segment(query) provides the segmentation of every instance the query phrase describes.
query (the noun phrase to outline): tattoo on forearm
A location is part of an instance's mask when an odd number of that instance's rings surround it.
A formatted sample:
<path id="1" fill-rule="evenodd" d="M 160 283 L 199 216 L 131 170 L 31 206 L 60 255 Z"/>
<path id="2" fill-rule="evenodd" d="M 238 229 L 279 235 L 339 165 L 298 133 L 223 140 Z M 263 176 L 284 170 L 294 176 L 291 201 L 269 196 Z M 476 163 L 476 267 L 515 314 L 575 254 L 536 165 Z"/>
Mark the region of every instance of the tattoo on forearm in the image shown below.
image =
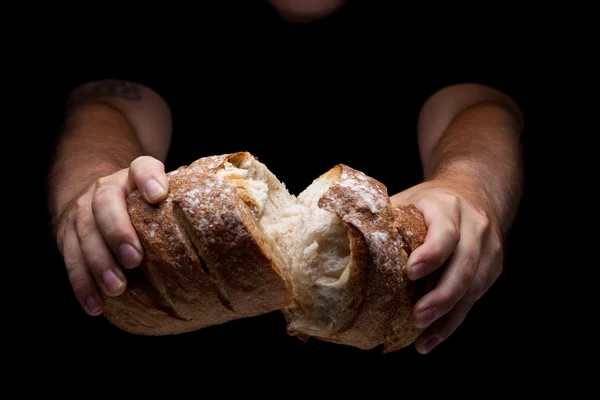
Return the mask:
<path id="1" fill-rule="evenodd" d="M 132 101 L 139 101 L 142 99 L 140 87 L 135 83 L 127 81 L 110 79 L 95 83 L 90 84 L 83 87 L 76 91 L 69 100 L 68 104 L 68 108 L 81 104 L 92 98 L 106 96 L 119 98 Z"/>

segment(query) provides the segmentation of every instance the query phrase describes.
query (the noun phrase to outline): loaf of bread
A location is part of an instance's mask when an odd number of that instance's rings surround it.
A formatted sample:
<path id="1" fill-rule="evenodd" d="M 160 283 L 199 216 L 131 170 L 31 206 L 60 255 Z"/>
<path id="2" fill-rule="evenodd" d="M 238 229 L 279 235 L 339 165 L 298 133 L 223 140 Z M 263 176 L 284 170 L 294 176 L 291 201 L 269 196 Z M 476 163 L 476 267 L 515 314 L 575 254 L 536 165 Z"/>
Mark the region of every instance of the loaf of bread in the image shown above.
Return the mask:
<path id="1" fill-rule="evenodd" d="M 414 206 L 393 207 L 384 184 L 346 165 L 338 165 L 318 178 L 298 196 L 289 193 L 285 185 L 250 153 L 236 153 L 202 158 L 167 174 L 170 184 L 168 197 L 158 205 L 149 205 L 136 190 L 128 198 L 129 214 L 146 253 L 140 268 L 127 271 L 128 289 L 119 297 L 106 297 L 105 317 L 119 328 L 135 334 L 160 335 L 183 333 L 233 320 L 281 310 L 287 323 L 287 332 L 304 340 L 310 337 L 369 350 L 383 344 L 385 352 L 395 351 L 412 343 L 421 332 L 411 322 L 412 307 L 425 288 L 405 277 L 403 269 L 410 253 L 425 240 L 426 228 L 423 218 Z"/>

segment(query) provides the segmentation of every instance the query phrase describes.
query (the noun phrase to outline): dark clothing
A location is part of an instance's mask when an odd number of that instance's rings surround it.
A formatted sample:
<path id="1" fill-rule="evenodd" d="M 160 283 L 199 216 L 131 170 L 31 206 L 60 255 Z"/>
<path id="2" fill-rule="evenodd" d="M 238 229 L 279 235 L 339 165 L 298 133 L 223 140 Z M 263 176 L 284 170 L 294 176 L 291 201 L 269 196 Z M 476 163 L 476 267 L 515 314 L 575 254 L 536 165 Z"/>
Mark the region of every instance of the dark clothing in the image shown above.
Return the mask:
<path id="1" fill-rule="evenodd" d="M 257 156 L 296 194 L 338 162 L 361 170 L 383 182 L 392 194 L 421 181 L 422 174 L 416 139 L 418 114 L 424 100 L 442 87 L 461 82 L 478 82 L 498 88 L 512 95 L 513 85 L 506 69 L 494 68 L 502 74 L 494 74 L 479 54 L 466 58 L 455 49 L 466 45 L 449 41 L 453 45 L 438 53 L 420 38 L 417 29 L 404 33 L 394 28 L 386 28 L 386 10 L 358 2 L 352 3 L 328 19 L 307 25 L 289 26 L 279 20 L 269 7 L 249 3 L 237 9 L 206 10 L 204 19 L 195 14 L 193 27 L 187 28 L 185 19 L 172 23 L 185 32 L 171 38 L 169 27 L 161 26 L 157 38 L 146 36 L 151 27 L 139 27 L 145 33 L 120 36 L 118 43 L 124 43 L 136 53 L 126 59 L 96 60 L 78 68 L 71 85 L 105 77 L 132 80 L 149 86 L 166 99 L 173 113 L 173 140 L 167 163 L 168 171 L 203 156 L 245 150 Z M 495 52 L 495 67 L 503 57 Z M 420 57 L 423 52 L 433 54 L 426 58 Z"/>
<path id="2" fill-rule="evenodd" d="M 245 0 L 241 2 L 196 2 L 203 10 L 182 10 L 175 16 L 166 15 L 164 3 L 156 11 L 160 14 L 150 18 L 152 7 L 145 3 L 143 13 L 128 15 L 104 6 L 59 23 L 55 17 L 51 18 L 53 26 L 69 29 L 64 39 L 47 41 L 52 55 L 40 56 L 35 75 L 48 86 L 58 85 L 62 90 L 46 90 L 53 101 L 45 102 L 36 97 L 27 107 L 49 108 L 56 124 L 63 121 L 62 104 L 70 90 L 85 82 L 111 77 L 143 83 L 165 98 L 173 114 L 173 138 L 165 169 L 172 170 L 203 156 L 246 150 L 257 156 L 296 194 L 339 162 L 361 170 L 384 183 L 391 195 L 422 181 L 422 172 L 417 145 L 417 118 L 421 107 L 428 97 L 445 86 L 463 82 L 477 82 L 501 89 L 524 106 L 520 83 L 524 62 L 516 62 L 498 47 L 490 45 L 488 30 L 477 30 L 468 25 L 469 34 L 459 39 L 453 30 L 466 26 L 456 22 L 442 35 L 427 30 L 437 24 L 414 24 L 404 2 L 351 1 L 344 9 L 324 21 L 298 26 L 285 25 L 264 2 Z M 185 335 L 150 342 L 138 339 L 156 366 L 156 357 L 164 354 L 204 360 L 212 350 L 220 358 L 237 360 L 230 365 L 257 366 L 255 359 L 280 367 L 309 360 L 309 365 L 327 365 L 345 354 L 351 355 L 349 368 L 375 359 L 373 354 L 313 340 L 310 347 L 286 335 L 282 313 L 272 313 L 259 317 L 240 320 Z M 91 337 L 123 333 L 103 319 L 87 317 L 76 303 L 64 274 L 55 274 L 65 266 L 52 241 L 50 245 L 58 268 L 41 268 L 43 286 L 51 289 L 52 300 L 57 292 L 64 293 L 63 302 L 54 303 L 46 332 L 67 341 L 93 343 Z M 487 310 L 494 327 L 484 334 L 502 327 L 496 337 L 468 335 L 469 347 L 482 360 L 488 358 L 496 362 L 514 322 L 513 310 L 519 307 Z M 408 365 L 411 369 L 425 362 L 411 352 L 385 358 L 392 366 Z M 465 346 L 456 346 L 448 360 L 465 359 Z M 495 303 L 505 306 L 507 298 L 522 300 L 512 294 Z M 404 355 L 415 357 L 404 362 L 393 361 Z M 190 344 L 177 350 L 172 347 L 177 343 Z M 280 363 L 267 356 L 281 355 Z M 506 33 L 505 21 L 497 32 Z M 526 268 L 510 268 L 520 274 Z M 498 315 L 506 321 L 498 324 Z M 391 9 L 395 3 L 401 11 Z"/>

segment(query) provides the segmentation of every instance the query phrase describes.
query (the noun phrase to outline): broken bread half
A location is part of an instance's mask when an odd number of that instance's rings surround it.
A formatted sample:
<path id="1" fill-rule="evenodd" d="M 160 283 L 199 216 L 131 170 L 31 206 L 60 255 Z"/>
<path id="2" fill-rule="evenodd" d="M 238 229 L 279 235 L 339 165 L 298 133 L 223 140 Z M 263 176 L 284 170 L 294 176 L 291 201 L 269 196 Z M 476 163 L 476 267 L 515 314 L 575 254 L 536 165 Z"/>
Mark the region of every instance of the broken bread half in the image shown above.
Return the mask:
<path id="1" fill-rule="evenodd" d="M 411 309 L 424 290 L 405 276 L 403 268 L 411 251 L 423 242 L 426 232 L 425 221 L 414 206 L 393 207 L 384 184 L 346 165 L 338 165 L 318 178 L 298 196 L 289 193 L 284 184 L 249 152 L 202 158 L 169 174 L 169 197 L 157 206 L 146 203 L 138 192 L 134 192 L 127 198 L 130 217 L 145 250 L 144 261 L 138 269 L 127 271 L 128 289 L 119 297 L 106 297 L 105 316 L 114 324 L 131 333 L 160 335 L 186 332 L 240 318 L 281 310 L 287 322 L 287 332 L 306 340 L 310 337 L 369 350 L 383 344 L 386 352 L 400 349 L 413 342 L 421 331 L 411 323 Z"/>
<path id="2" fill-rule="evenodd" d="M 130 333 L 148 335 L 163 335 L 187 332 L 241 318 L 259 315 L 286 307 L 294 296 L 290 283 L 282 274 L 286 269 L 285 260 L 259 225 L 269 195 L 272 199 L 278 190 L 279 183 L 271 179 L 272 188 L 268 188 L 266 169 L 253 161 L 251 155 L 237 154 L 202 158 L 188 166 L 183 166 L 167 174 L 169 182 L 169 194 L 159 205 L 152 205 L 146 202 L 137 190 L 127 197 L 127 205 L 130 218 L 144 249 L 144 258 L 138 269 L 124 270 L 127 280 L 127 289 L 118 297 L 104 296 L 105 304 L 104 316 L 113 324 Z M 254 180 L 247 177 L 248 173 L 264 174 Z"/>

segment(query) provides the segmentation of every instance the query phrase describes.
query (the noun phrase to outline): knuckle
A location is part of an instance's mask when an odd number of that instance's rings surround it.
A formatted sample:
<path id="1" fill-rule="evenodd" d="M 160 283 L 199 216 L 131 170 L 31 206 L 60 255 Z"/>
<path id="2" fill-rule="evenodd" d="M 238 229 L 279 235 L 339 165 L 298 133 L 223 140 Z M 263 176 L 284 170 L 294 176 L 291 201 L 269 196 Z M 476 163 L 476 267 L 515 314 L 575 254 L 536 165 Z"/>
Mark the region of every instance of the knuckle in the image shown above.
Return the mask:
<path id="1" fill-rule="evenodd" d="M 102 187 L 106 186 L 110 184 L 112 180 L 112 179 L 110 175 L 109 176 L 105 176 L 98 178 L 97 183 L 97 185 Z"/>
<path id="2" fill-rule="evenodd" d="M 482 211 L 476 209 L 475 214 L 475 221 L 480 233 L 486 232 L 490 227 L 490 220 L 487 214 Z"/>
<path id="3" fill-rule="evenodd" d="M 110 176 L 105 176 L 97 179 L 94 186 L 96 192 L 103 189 L 111 184 L 111 180 Z"/>
<path id="4" fill-rule="evenodd" d="M 446 203 L 451 204 L 456 198 L 456 196 L 450 192 L 444 191 L 439 194 L 439 198 Z"/>
<path id="5" fill-rule="evenodd" d="M 446 203 L 448 207 L 454 211 L 458 209 L 459 209 L 460 205 L 459 197 L 452 193 L 445 193 L 443 194 L 442 195 L 442 200 Z"/>
<path id="6" fill-rule="evenodd" d="M 86 210 L 89 205 L 89 203 L 86 197 L 84 196 L 80 196 L 75 202 L 75 212 L 78 214 Z"/>
<path id="7" fill-rule="evenodd" d="M 413 204 L 420 210 L 429 210 L 434 204 L 431 200 L 430 198 L 426 197 L 426 198 L 419 199 Z"/>
<path id="8" fill-rule="evenodd" d="M 88 294 L 93 286 L 88 277 L 83 273 L 82 273 L 81 269 L 77 268 L 77 264 L 73 263 L 67 263 L 67 272 L 69 281 L 73 290 L 77 296 L 82 296 Z"/>
<path id="9" fill-rule="evenodd" d="M 76 296 L 80 298 L 84 298 L 91 293 L 90 287 L 91 288 L 91 284 L 86 277 L 78 276 L 74 276 L 70 281 L 73 290 Z"/>
<path id="10" fill-rule="evenodd" d="M 93 218 L 89 218 L 82 216 L 77 219 L 75 224 L 77 237 L 81 240 L 84 240 L 90 236 L 95 230 L 95 226 Z"/>
<path id="11" fill-rule="evenodd" d="M 92 199 L 92 211 L 96 211 L 102 208 L 108 204 L 113 200 L 114 195 L 113 191 L 106 187 L 102 187 L 101 189 L 97 190 Z"/>
<path id="12" fill-rule="evenodd" d="M 131 162 L 130 166 L 133 167 L 146 162 L 153 158 L 151 156 L 143 155 L 136 158 Z"/>
<path id="13" fill-rule="evenodd" d="M 132 236 L 126 226 L 120 222 L 114 222 L 107 225 L 105 229 L 105 235 L 107 239 L 114 241 L 121 241 L 129 239 Z"/>
<path id="14" fill-rule="evenodd" d="M 502 253 L 502 242 L 498 236 L 497 234 L 494 234 L 491 241 L 490 245 L 491 249 L 494 254 L 501 255 Z"/>
<path id="15" fill-rule="evenodd" d="M 154 159 L 153 157 L 152 162 L 154 167 L 160 170 L 164 170 L 165 166 L 164 167 L 164 163 L 157 159 Z"/>
<path id="16" fill-rule="evenodd" d="M 437 299 L 438 307 L 444 312 L 448 311 L 453 307 L 456 302 L 456 296 L 453 291 L 449 290 L 441 290 L 438 294 Z"/>
<path id="17" fill-rule="evenodd" d="M 138 172 L 142 168 L 164 168 L 164 164 L 159 160 L 151 156 L 143 155 L 145 156 L 140 156 L 131 162 L 130 167 L 134 172 Z"/>
<path id="18" fill-rule="evenodd" d="M 69 277 L 73 274 L 76 273 L 78 264 L 80 260 L 69 251 L 66 251 L 64 257 L 64 261 Z"/>
<path id="19" fill-rule="evenodd" d="M 448 218 L 444 226 L 444 230 L 446 235 L 450 237 L 454 240 L 458 239 L 460 232 L 458 227 L 455 222 Z"/>
<path id="20" fill-rule="evenodd" d="M 91 271 L 96 275 L 100 274 L 111 266 L 110 260 L 104 252 L 100 251 L 96 251 L 88 255 L 87 262 Z"/>

